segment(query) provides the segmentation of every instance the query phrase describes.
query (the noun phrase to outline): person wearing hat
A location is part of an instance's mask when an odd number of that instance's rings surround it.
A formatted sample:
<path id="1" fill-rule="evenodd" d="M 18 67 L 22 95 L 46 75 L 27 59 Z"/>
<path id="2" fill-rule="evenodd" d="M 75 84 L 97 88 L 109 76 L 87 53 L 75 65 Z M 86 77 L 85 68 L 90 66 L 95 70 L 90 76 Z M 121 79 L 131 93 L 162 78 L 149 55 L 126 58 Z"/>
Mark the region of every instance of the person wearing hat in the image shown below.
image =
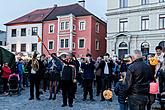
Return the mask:
<path id="1" fill-rule="evenodd" d="M 62 92 L 63 102 L 62 107 L 68 106 L 67 105 L 67 98 L 68 100 L 69 107 L 73 107 L 74 90 L 73 82 L 74 84 L 76 77 L 76 69 L 75 64 L 72 58 L 72 54 L 68 53 L 67 55 L 66 53 L 66 58 L 63 60 L 62 61 L 64 64 L 62 72 L 61 80 Z"/>
<path id="2" fill-rule="evenodd" d="M 29 100 L 33 100 L 34 98 L 34 87 L 35 85 L 36 93 L 36 99 L 39 100 L 40 100 L 39 96 L 39 92 L 40 78 L 40 64 L 41 64 L 39 60 L 38 61 L 37 57 L 38 54 L 35 50 L 32 58 L 33 59 L 28 62 L 28 66 L 27 66 L 29 74 L 30 82 L 30 96 Z"/>

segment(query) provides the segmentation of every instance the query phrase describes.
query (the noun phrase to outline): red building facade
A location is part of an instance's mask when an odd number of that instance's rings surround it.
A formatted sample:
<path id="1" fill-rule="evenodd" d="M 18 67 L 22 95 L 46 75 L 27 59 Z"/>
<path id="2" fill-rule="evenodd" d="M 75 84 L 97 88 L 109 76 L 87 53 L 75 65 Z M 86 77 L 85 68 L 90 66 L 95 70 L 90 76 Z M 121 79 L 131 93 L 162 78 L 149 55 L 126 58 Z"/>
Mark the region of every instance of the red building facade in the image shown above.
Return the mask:
<path id="1" fill-rule="evenodd" d="M 84 57 L 88 53 L 92 54 L 92 55 L 95 60 L 98 56 L 103 55 L 106 51 L 106 39 L 105 41 L 106 33 L 106 23 L 101 20 L 89 12 L 78 4 L 72 4 L 74 5 L 70 5 L 58 7 L 54 7 L 54 9 L 45 19 L 43 23 L 43 36 L 42 40 L 45 46 L 46 46 L 50 53 L 57 53 L 57 55 L 65 54 L 66 52 L 70 52 L 74 54 L 75 56 L 79 58 Z M 49 55 L 48 54 L 47 50 L 43 47 L 43 53 L 47 55 Z"/>

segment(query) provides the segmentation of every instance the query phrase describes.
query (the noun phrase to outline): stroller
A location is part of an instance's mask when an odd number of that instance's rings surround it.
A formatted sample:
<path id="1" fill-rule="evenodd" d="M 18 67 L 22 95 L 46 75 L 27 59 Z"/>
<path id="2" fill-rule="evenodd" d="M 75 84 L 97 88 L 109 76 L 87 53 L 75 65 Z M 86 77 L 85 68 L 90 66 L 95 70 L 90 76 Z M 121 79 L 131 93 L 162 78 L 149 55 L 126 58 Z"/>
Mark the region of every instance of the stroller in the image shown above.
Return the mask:
<path id="1" fill-rule="evenodd" d="M 19 87 L 19 81 L 20 79 L 18 74 L 13 73 L 13 74 L 10 75 L 8 80 L 9 84 L 9 95 L 12 96 L 12 94 L 16 94 L 19 95 L 20 94 Z"/>

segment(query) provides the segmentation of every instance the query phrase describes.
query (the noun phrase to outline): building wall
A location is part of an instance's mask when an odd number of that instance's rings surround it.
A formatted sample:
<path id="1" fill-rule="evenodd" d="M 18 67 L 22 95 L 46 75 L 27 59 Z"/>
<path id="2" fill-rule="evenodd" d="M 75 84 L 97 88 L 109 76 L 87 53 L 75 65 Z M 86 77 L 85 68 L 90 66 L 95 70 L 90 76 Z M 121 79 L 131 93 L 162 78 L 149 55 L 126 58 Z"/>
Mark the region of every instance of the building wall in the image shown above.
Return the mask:
<path id="1" fill-rule="evenodd" d="M 37 50 L 41 55 L 41 43 L 38 43 L 38 37 L 36 36 L 32 36 L 32 27 L 38 27 L 38 35 L 41 39 L 42 37 L 42 23 L 37 23 L 35 24 L 23 24 L 17 25 L 7 26 L 7 46 L 8 50 L 12 51 L 11 50 L 11 44 L 16 44 L 16 52 L 21 52 L 21 44 L 26 44 L 26 52 L 31 53 L 32 53 L 31 48 L 32 43 L 37 43 Z M 16 37 L 11 37 L 12 29 L 17 29 L 17 33 Z M 26 36 L 21 36 L 21 28 L 26 28 Z"/>
<path id="2" fill-rule="evenodd" d="M 56 47 L 52 50 L 49 50 L 50 53 L 55 52 L 59 55 L 63 53 L 70 52 L 71 52 L 76 55 L 76 57 L 80 58 L 81 57 L 85 57 L 87 53 L 91 53 L 94 57 L 95 58 L 104 53 L 105 53 L 105 45 L 106 25 L 101 23 L 100 24 L 100 32 L 98 33 L 96 33 L 95 29 L 96 21 L 99 21 L 91 16 L 87 16 L 75 17 L 74 15 L 70 14 L 71 15 L 60 16 L 59 15 L 58 20 L 45 21 L 43 24 L 44 31 L 43 32 L 43 41 L 44 43 L 47 47 L 48 49 L 48 40 L 54 40 L 55 42 L 54 47 Z M 69 38 L 69 47 L 67 48 L 60 48 L 60 39 L 62 38 Z M 70 23 L 69 30 L 60 30 L 60 23 L 63 21 L 69 21 Z M 55 26 L 55 33 L 54 33 L 50 35 L 48 32 L 49 31 L 48 28 L 49 24 L 54 24 Z M 96 51 L 95 48 L 95 42 L 96 38 L 100 40 L 100 50 Z M 85 21 L 86 27 L 85 25 L 85 30 L 79 30 L 79 22 L 81 21 Z M 79 39 L 84 39 L 85 41 L 85 46 L 84 48 L 80 48 L 78 47 L 79 43 Z M 44 54 L 48 55 L 48 53 L 44 47 L 43 46 L 43 50 Z M 73 43 L 75 44 L 75 47 L 72 47 Z M 73 26 L 75 26 L 75 29 L 73 29 Z"/>
<path id="3" fill-rule="evenodd" d="M 150 4 L 146 5 L 141 5 L 141 1 L 137 0 L 128 0 L 128 7 L 126 8 L 118 8 L 120 7 L 115 4 L 119 4 L 119 0 L 115 1 L 111 1 L 111 3 L 112 4 L 108 5 L 108 9 L 109 9 L 106 14 L 107 16 L 108 23 L 107 24 L 107 52 L 113 54 L 111 55 L 115 54 L 119 55 L 118 51 L 119 47 L 119 45 L 121 42 L 125 42 L 129 45 L 130 43 L 130 47 L 128 47 L 128 50 L 131 50 L 127 53 L 130 54 L 131 54 L 134 49 L 141 49 L 141 44 L 144 42 L 148 42 L 150 47 L 149 48 L 149 52 L 151 53 L 155 53 L 155 48 L 161 41 L 165 41 L 164 30 L 159 29 L 159 15 L 161 14 L 165 14 L 165 9 L 162 7 L 165 7 L 165 2 L 163 3 L 159 3 L 159 0 L 150 0 Z M 128 20 L 128 31 L 126 32 L 119 32 L 119 19 L 123 19 L 121 18 L 127 18 Z M 141 17 L 143 16 L 149 16 L 149 30 L 143 31 L 141 29 Z"/>
<path id="4" fill-rule="evenodd" d="M 7 35 L 6 37 L 6 32 L 2 32 L 4 33 L 0 33 L 0 41 L 2 41 L 2 45 L 0 45 L 1 46 L 5 46 L 6 45 L 7 37 L 6 39 Z"/>

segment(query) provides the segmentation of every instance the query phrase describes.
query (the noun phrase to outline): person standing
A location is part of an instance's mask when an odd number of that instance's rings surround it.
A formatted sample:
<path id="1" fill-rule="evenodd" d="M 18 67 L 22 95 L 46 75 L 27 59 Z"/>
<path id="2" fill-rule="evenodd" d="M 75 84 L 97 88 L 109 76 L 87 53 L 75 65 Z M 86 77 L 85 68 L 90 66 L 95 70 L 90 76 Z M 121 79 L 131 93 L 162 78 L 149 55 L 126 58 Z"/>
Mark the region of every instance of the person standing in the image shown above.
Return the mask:
<path id="1" fill-rule="evenodd" d="M 39 100 L 40 100 L 39 95 L 39 91 L 40 79 L 40 75 L 39 77 L 40 73 L 40 63 L 38 59 L 37 58 L 38 53 L 37 53 L 35 50 L 32 58 L 33 59 L 29 61 L 28 64 L 28 69 L 30 81 L 30 96 L 29 100 L 33 100 L 34 98 L 34 87 L 35 85 L 36 93 L 36 99 Z"/>
<path id="2" fill-rule="evenodd" d="M 11 71 L 9 67 L 8 68 L 8 63 L 4 63 L 3 67 L 2 68 L 2 72 L 3 86 L 3 91 L 5 95 L 8 95 L 7 91 L 8 93 L 8 85 L 7 87 L 9 75 L 11 74 Z"/>
<path id="3" fill-rule="evenodd" d="M 83 79 L 84 77 L 83 85 L 84 89 L 83 100 L 84 102 L 87 98 L 88 92 L 90 96 L 90 100 L 93 101 L 94 101 L 93 96 L 93 89 L 92 84 L 93 86 L 93 81 L 95 77 L 94 71 L 95 67 L 94 65 L 95 63 L 92 59 L 92 55 L 91 54 L 87 54 L 86 57 L 85 63 L 84 61 L 81 65 L 81 69 L 82 68 L 84 72 L 83 73 Z"/>
<path id="4" fill-rule="evenodd" d="M 148 101 L 149 89 L 149 85 L 152 79 L 151 71 L 149 65 L 146 64 L 143 60 L 142 56 L 142 52 L 139 50 L 135 50 L 133 51 L 132 60 L 133 60 L 132 64 L 128 67 L 126 75 L 126 81 L 125 79 L 126 85 L 126 91 L 128 91 L 128 99 L 129 109 L 132 110 L 145 110 L 145 108 L 149 100 Z"/>
<path id="5" fill-rule="evenodd" d="M 104 57 L 104 59 L 100 64 L 99 66 L 102 68 L 102 75 L 101 73 L 102 81 L 102 88 L 101 97 L 101 101 L 105 101 L 105 97 L 104 99 L 103 94 L 104 90 L 108 90 L 106 89 L 111 90 L 111 88 L 112 84 L 111 84 L 113 79 L 113 75 L 112 72 L 113 74 L 113 69 L 115 65 L 114 65 L 113 61 L 109 59 L 107 53 Z M 111 101 L 112 101 L 112 99 L 108 100 Z"/>
<path id="6" fill-rule="evenodd" d="M 102 71 L 100 67 L 99 69 L 99 65 L 103 59 L 101 55 L 99 58 L 98 56 L 96 63 L 95 62 L 96 73 L 95 71 L 96 75 L 96 96 L 99 96 L 101 92 L 101 73 Z"/>
<path id="7" fill-rule="evenodd" d="M 62 73 L 61 81 L 62 89 L 63 102 L 62 107 L 68 106 L 67 105 L 67 100 L 68 98 L 69 107 L 73 107 L 74 90 L 73 82 L 74 83 L 76 79 L 76 69 L 75 64 L 72 58 L 72 56 L 69 52 L 66 56 L 65 60 L 62 60 L 64 64 L 63 68 Z"/>
<path id="8" fill-rule="evenodd" d="M 60 60 L 58 60 L 55 53 L 53 53 L 52 55 L 51 53 L 52 60 L 48 63 L 49 73 L 50 77 L 49 75 L 50 79 L 49 77 L 49 91 L 50 93 L 49 100 L 53 99 L 52 98 L 52 89 L 54 85 L 54 89 L 53 92 L 54 90 L 54 95 L 53 100 L 57 99 L 56 98 L 56 93 L 57 83 L 60 79 L 60 73 L 62 69 L 62 62 L 61 64 Z"/>

